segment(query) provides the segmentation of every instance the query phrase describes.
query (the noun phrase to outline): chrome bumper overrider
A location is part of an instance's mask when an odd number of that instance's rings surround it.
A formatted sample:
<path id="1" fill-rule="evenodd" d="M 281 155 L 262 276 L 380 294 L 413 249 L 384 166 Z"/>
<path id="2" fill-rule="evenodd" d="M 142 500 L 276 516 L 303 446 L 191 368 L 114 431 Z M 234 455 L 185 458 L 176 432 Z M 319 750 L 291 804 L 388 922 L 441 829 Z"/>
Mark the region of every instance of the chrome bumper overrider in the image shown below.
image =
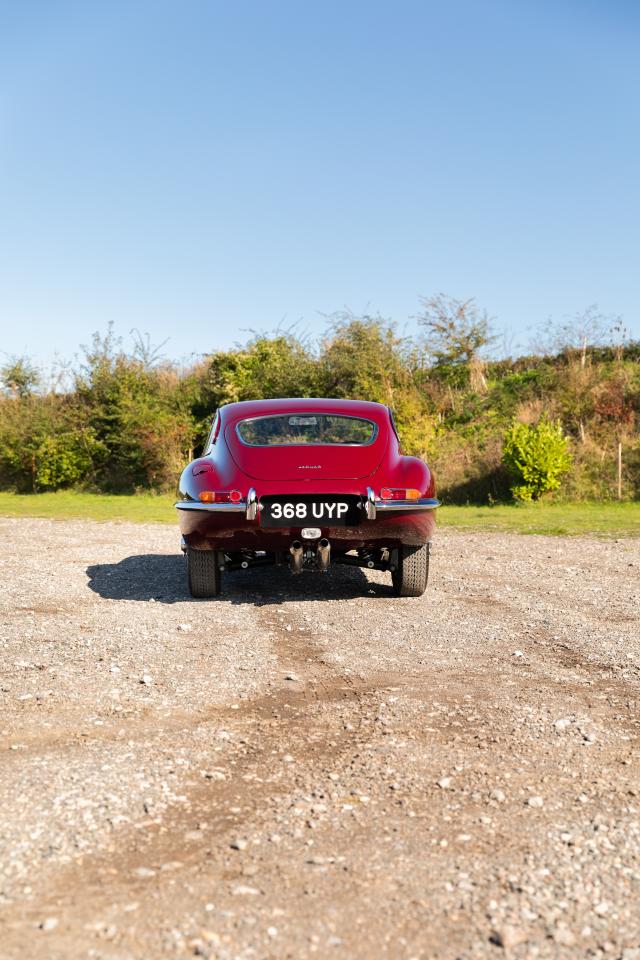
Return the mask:
<path id="1" fill-rule="evenodd" d="M 424 498 L 417 500 L 387 501 L 377 500 L 372 489 L 367 487 L 367 497 L 363 504 L 366 516 L 370 520 L 375 519 L 378 512 L 386 513 L 391 512 L 421 512 L 433 510 L 440 506 L 440 502 L 434 498 Z M 246 500 L 235 503 L 202 503 L 198 501 L 179 501 L 174 506 L 179 510 L 220 513 L 244 513 L 247 520 L 255 520 L 258 514 L 259 504 L 255 489 L 251 488 L 248 493 Z"/>

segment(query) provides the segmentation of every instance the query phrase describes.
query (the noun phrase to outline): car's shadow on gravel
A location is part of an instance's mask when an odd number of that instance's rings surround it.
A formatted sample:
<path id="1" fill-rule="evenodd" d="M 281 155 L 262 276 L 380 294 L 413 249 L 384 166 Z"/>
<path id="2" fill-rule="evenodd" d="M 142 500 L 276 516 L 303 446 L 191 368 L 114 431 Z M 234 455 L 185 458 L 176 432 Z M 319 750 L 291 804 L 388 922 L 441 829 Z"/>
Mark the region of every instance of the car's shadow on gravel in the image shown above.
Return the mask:
<path id="1" fill-rule="evenodd" d="M 294 577 L 286 568 L 263 567 L 244 571 L 236 571 L 223 575 L 222 595 L 209 601 L 195 600 L 188 593 L 185 559 L 180 555 L 148 554 L 131 556 L 118 562 L 92 565 L 86 568 L 89 589 L 106 599 L 119 600 L 153 601 L 170 604 L 180 602 L 228 602 L 236 604 L 252 604 L 260 606 L 292 600 L 330 600 L 360 597 L 392 597 L 391 585 L 368 580 L 361 568 L 335 565 L 326 573 L 307 572 Z"/>

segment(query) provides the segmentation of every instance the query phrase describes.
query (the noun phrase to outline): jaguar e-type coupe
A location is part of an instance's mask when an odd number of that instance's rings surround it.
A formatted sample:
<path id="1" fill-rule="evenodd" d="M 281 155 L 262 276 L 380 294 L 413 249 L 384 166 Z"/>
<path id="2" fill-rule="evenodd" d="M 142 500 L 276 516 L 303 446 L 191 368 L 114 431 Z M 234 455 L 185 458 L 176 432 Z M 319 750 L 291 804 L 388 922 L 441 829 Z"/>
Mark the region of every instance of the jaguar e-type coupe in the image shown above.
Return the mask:
<path id="1" fill-rule="evenodd" d="M 391 410 L 381 403 L 307 398 L 236 402 L 222 406 L 216 413 L 203 455 L 186 466 L 180 479 L 178 509 L 191 595 L 200 599 L 219 595 L 223 572 L 271 564 L 288 565 L 294 574 L 309 570 L 326 571 L 331 563 L 348 564 L 390 572 L 395 595 L 412 598 L 424 594 L 428 577 L 430 544 L 435 525 L 435 482 L 427 465 L 417 458 L 403 455 Z"/>

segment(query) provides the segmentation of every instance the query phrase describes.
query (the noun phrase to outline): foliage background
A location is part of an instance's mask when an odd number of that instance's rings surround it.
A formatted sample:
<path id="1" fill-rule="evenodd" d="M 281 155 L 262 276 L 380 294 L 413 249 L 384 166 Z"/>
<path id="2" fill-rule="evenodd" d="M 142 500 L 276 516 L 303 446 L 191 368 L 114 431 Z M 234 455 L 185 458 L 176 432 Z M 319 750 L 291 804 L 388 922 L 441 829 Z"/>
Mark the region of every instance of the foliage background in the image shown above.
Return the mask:
<path id="1" fill-rule="evenodd" d="M 264 397 L 317 396 L 374 399 L 393 407 L 405 451 L 428 459 L 435 472 L 441 497 L 449 503 L 488 503 L 509 498 L 509 477 L 503 462 L 503 442 L 514 421 L 534 425 L 545 419 L 559 422 L 569 442 L 572 463 L 560 489 L 551 495 L 560 500 L 603 500 L 617 498 L 617 443 L 623 450 L 622 494 L 625 499 L 640 498 L 640 342 L 593 346 L 587 340 L 558 342 L 516 359 L 485 360 L 481 349 L 490 340 L 486 318 L 466 309 L 463 346 L 446 337 L 448 318 L 438 297 L 426 302 L 422 322 L 427 336 L 402 337 L 392 323 L 380 317 L 340 314 L 330 318 L 323 341 L 313 345 L 291 331 L 256 335 L 231 350 L 214 352 L 184 366 L 166 361 L 139 333 L 128 351 L 110 330 L 83 349 L 81 362 L 66 366 L 64 378 L 45 383 L 26 357 L 8 360 L 0 371 L 4 391 L 0 404 L 0 488 L 19 492 L 42 491 L 68 487 L 107 492 L 173 489 L 183 464 L 200 451 L 216 408 L 223 403 Z M 441 330 L 436 350 L 430 352 L 434 331 Z"/>

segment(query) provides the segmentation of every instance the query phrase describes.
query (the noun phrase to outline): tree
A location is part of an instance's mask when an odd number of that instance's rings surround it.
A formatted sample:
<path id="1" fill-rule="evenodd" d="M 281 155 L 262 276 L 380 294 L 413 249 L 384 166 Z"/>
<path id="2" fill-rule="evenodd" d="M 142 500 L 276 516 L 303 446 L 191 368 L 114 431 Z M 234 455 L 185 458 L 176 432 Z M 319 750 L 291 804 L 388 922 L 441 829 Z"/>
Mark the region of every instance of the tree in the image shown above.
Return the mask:
<path id="1" fill-rule="evenodd" d="M 91 345 L 84 348 L 85 361 L 76 378 L 76 395 L 82 406 L 84 422 L 105 454 L 98 465 L 96 480 L 100 488 L 116 491 L 150 487 L 167 488 L 174 483 L 193 443 L 194 424 L 184 396 L 178 391 L 179 377 L 170 364 L 154 366 L 153 348 L 144 356 L 140 356 L 139 345 L 135 343 L 133 356 L 125 353 L 110 324 L 106 335 L 94 334 Z"/>
<path id="2" fill-rule="evenodd" d="M 55 489 L 73 484 L 91 482 L 107 451 L 98 441 L 93 431 L 86 425 L 87 407 L 72 394 L 63 395 L 50 392 L 46 394 L 17 398 L 8 398 L 0 401 L 0 486 L 34 492 L 44 489 Z"/>
<path id="3" fill-rule="evenodd" d="M 597 304 L 593 304 L 560 323 L 548 321 L 541 336 L 533 344 L 538 352 L 548 356 L 558 355 L 566 364 L 558 388 L 558 395 L 562 403 L 564 422 L 576 431 L 583 445 L 588 442 L 587 427 L 593 419 L 595 396 L 598 385 L 602 379 L 602 369 L 592 364 L 588 349 L 607 344 L 611 344 L 618 363 L 622 362 L 626 332 L 620 317 L 602 314 L 599 310 Z"/>
<path id="4" fill-rule="evenodd" d="M 0 379 L 5 394 L 10 397 L 17 398 L 23 398 L 32 394 L 40 382 L 40 374 L 33 364 L 25 357 L 12 356 L 0 368 Z"/>
<path id="5" fill-rule="evenodd" d="M 434 358 L 436 365 L 462 364 L 468 366 L 471 388 L 479 392 L 486 391 L 487 386 L 484 374 L 484 362 L 481 356 L 481 350 L 495 340 L 491 327 L 491 319 L 485 311 L 480 311 L 474 299 L 459 300 L 441 293 L 431 297 L 424 297 L 420 299 L 423 309 L 417 318 L 420 325 L 425 328 L 427 335 L 426 351 Z"/>
<path id="6" fill-rule="evenodd" d="M 218 406 L 225 403 L 254 399 L 312 395 L 315 388 L 315 361 L 303 342 L 290 333 L 278 333 L 273 336 L 258 333 L 244 346 L 230 350 L 216 352 L 208 358 L 208 367 L 205 378 L 205 385 L 210 397 L 210 414 Z"/>
<path id="7" fill-rule="evenodd" d="M 142 334 L 137 328 L 133 328 L 130 332 L 133 339 L 133 344 L 132 357 L 139 362 L 145 370 L 149 370 L 163 363 L 166 363 L 166 358 L 162 351 L 163 347 L 169 342 L 169 338 L 167 338 L 159 344 L 152 343 L 149 332 Z"/>
<path id="8" fill-rule="evenodd" d="M 370 400 L 386 404 L 393 409 L 405 452 L 424 456 L 434 432 L 433 420 L 428 412 L 426 400 L 416 380 L 418 354 L 414 344 L 398 335 L 393 324 L 381 317 L 357 316 L 347 311 L 332 315 L 330 332 L 323 342 L 319 359 L 320 394 L 328 397 Z"/>
<path id="9" fill-rule="evenodd" d="M 564 353 L 579 358 L 580 368 L 585 369 L 589 347 L 617 341 L 626 334 L 620 316 L 603 314 L 599 309 L 598 304 L 594 303 L 561 322 L 557 323 L 550 319 L 546 323 L 541 337 L 534 339 L 532 346 L 535 351 L 547 355 Z"/>

